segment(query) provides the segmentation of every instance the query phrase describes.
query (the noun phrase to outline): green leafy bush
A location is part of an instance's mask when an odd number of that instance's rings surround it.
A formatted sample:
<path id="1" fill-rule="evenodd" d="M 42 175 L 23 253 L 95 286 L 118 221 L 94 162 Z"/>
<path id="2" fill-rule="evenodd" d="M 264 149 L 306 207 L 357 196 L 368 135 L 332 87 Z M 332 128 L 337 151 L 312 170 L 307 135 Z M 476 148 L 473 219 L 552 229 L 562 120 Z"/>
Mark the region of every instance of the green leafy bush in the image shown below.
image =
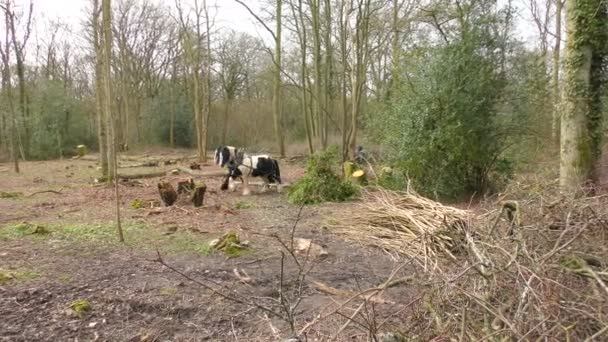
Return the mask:
<path id="1" fill-rule="evenodd" d="M 524 122 L 517 117 L 505 93 L 510 80 L 508 75 L 501 72 L 501 63 L 500 47 L 493 32 L 485 29 L 485 15 L 480 15 L 461 37 L 446 44 L 423 46 L 410 51 L 404 60 L 409 63 L 401 67 L 407 72 L 407 81 L 397 86 L 397 90 L 384 110 L 374 113 L 367 118 L 366 125 L 376 140 L 389 149 L 390 160 L 396 169 L 409 176 L 415 188 L 424 194 L 448 198 L 454 198 L 471 193 L 489 192 L 497 181 L 504 180 L 508 162 L 504 158 L 504 153 L 514 132 L 519 132 L 519 125 L 525 126 Z M 497 164 L 497 160 L 504 160 L 503 164 Z M 390 188 L 396 184 L 387 184 Z"/>
<path id="2" fill-rule="evenodd" d="M 333 147 L 322 153 L 317 153 L 309 158 L 306 170 L 306 174 L 291 187 L 288 196 L 289 201 L 294 204 L 312 204 L 326 202 L 340 202 L 345 201 L 357 195 L 359 191 L 356 186 L 340 177 L 334 169 L 340 165 L 337 148 Z"/>

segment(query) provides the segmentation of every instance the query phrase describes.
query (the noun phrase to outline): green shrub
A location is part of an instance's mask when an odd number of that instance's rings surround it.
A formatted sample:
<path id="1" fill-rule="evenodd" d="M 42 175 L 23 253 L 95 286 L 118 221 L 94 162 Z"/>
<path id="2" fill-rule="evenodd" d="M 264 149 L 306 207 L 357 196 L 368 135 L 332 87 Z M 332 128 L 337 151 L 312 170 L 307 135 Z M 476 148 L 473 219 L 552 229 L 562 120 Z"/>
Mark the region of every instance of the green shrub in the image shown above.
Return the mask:
<path id="1" fill-rule="evenodd" d="M 406 176 L 402 170 L 397 170 L 391 169 L 391 173 L 385 172 L 380 172 L 376 181 L 376 185 L 389 190 L 400 191 L 407 189 L 408 181 Z"/>
<path id="2" fill-rule="evenodd" d="M 501 71 L 501 59 L 499 54 L 487 53 L 499 48 L 492 32 L 484 29 L 484 16 L 480 16 L 461 38 L 455 39 L 444 45 L 422 46 L 409 52 L 403 69 L 408 73 L 407 81 L 397 85 L 396 91 L 385 108 L 368 116 L 366 126 L 373 137 L 388 149 L 389 159 L 395 168 L 411 178 L 413 186 L 425 195 L 454 198 L 473 193 L 485 193 L 504 180 L 508 161 L 498 165 L 512 136 L 520 132 L 519 125 L 525 127 L 525 122 L 515 115 L 513 107 L 506 95 L 507 86 L 511 80 Z M 388 187 L 396 185 L 389 182 Z"/>
<path id="3" fill-rule="evenodd" d="M 309 158 L 307 165 L 305 176 L 300 179 L 290 188 L 288 196 L 289 202 L 296 204 L 312 204 L 326 202 L 340 202 L 345 201 L 357 195 L 359 191 L 356 186 L 340 177 L 334 169 L 340 164 L 337 148 L 331 148 L 324 152 L 315 154 Z"/>

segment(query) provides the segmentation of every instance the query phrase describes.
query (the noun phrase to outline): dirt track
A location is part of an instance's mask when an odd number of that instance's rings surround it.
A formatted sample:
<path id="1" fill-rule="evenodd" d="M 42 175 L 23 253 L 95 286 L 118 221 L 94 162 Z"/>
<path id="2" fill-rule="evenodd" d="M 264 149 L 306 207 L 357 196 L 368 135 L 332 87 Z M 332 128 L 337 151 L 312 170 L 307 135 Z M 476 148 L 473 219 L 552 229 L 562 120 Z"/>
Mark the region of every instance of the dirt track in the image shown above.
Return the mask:
<path id="1" fill-rule="evenodd" d="M 156 261 L 158 247 L 165 262 L 195 279 L 268 306 L 280 297 L 281 267 L 281 251 L 285 252 L 273 234 L 287 242 L 299 209 L 287 203 L 286 197 L 273 191 L 248 197 L 219 191 L 220 178 L 204 179 L 209 188 L 203 208 L 195 209 L 184 200 L 171 209 L 135 209 L 130 206 L 134 199 L 157 199 L 157 178 L 147 179 L 137 186 L 121 185 L 121 204 L 127 244 L 117 244 L 113 229 L 114 211 L 114 189 L 92 184 L 97 172 L 93 161 L 22 162 L 22 175 L 4 171 L 0 179 L 0 191 L 22 193 L 20 197 L 0 199 L 0 271 L 25 275 L 0 282 L 0 341 L 127 341 L 274 341 L 289 336 L 289 325 L 282 320 L 268 315 L 258 308 L 222 298 L 168 269 Z M 378 285 L 385 281 L 398 262 L 385 252 L 346 241 L 324 228 L 323 222 L 332 212 L 349 210 L 349 204 L 304 207 L 295 237 L 311 239 L 329 250 L 328 258 L 314 260 L 314 267 L 304 283 L 302 301 L 296 312 L 296 328 L 301 329 L 318 314 L 329 312 L 349 296 L 330 295 L 314 286 L 315 282 L 351 293 Z M 337 340 L 351 341 L 366 340 L 365 320 L 377 324 L 384 321 L 380 331 L 392 330 L 412 314 L 407 310 L 397 311 L 414 298 L 414 293 L 404 285 L 390 290 L 370 306 L 363 309 L 359 320 L 342 331 Z M 305 330 L 309 341 L 330 340 L 362 301 L 354 300 L 341 310 L 342 315 L 331 315 Z M 241 256 L 231 257 L 217 251 L 209 254 L 208 242 L 227 232 L 237 232 L 242 241 L 248 240 L 250 246 Z M 297 288 L 296 276 L 299 269 L 287 255 L 282 287 L 284 296 L 289 298 Z M 17 224 L 24 221 L 44 226 L 50 234 L 20 234 Z M 81 318 L 75 316 L 69 306 L 76 300 L 89 300 L 92 310 Z M 282 163 L 282 173 L 287 182 L 292 182 L 303 173 L 301 166 Z M 62 194 L 42 193 L 27 197 L 32 192 L 58 189 Z M 249 276 L 247 282 L 240 282 L 233 269 Z M 165 177 L 173 182 L 185 175 Z M 3 164 L 0 169 L 9 169 L 11 165 Z M 398 276 L 408 275 L 405 268 Z M 215 166 L 204 166 L 209 171 Z"/>

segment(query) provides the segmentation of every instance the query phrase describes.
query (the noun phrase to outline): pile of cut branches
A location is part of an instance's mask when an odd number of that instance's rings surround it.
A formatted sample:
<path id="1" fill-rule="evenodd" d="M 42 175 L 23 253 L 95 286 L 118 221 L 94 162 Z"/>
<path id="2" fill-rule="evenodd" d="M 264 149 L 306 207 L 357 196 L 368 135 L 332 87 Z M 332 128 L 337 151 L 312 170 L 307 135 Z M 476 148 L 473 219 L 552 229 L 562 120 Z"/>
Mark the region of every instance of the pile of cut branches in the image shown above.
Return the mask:
<path id="1" fill-rule="evenodd" d="M 330 226 L 345 234 L 349 238 L 357 240 L 363 244 L 372 245 L 412 257 L 437 257 L 443 253 L 453 259 L 456 253 L 463 250 L 466 231 L 471 214 L 467 211 L 447 206 L 423 197 L 410 190 L 402 192 L 389 191 L 378 188 L 373 188 L 365 191 L 357 208 L 336 217 L 330 222 Z"/>

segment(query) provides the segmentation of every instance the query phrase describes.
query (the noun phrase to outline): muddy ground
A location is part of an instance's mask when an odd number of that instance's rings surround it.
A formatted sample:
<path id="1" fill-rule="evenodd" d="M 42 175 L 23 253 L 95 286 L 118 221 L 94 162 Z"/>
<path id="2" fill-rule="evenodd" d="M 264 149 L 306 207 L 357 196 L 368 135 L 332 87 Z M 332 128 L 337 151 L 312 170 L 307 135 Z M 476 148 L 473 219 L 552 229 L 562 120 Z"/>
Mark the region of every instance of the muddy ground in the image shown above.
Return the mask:
<path id="1" fill-rule="evenodd" d="M 300 208 L 288 203 L 285 193 L 268 192 L 245 197 L 239 193 L 220 192 L 221 177 L 203 179 L 208 187 L 204 208 L 194 208 L 184 198 L 171 208 L 132 208 L 133 200 L 141 199 L 146 206 L 158 197 L 157 183 L 162 178 L 175 183 L 186 174 L 144 179 L 140 182 L 120 185 L 122 219 L 127 243 L 119 244 L 114 229 L 115 215 L 114 189 L 93 182 L 99 174 L 96 161 L 72 160 L 21 163 L 22 174 L 16 175 L 9 164 L 0 164 L 0 192 L 9 193 L 0 202 L 0 341 L 282 341 L 295 329 L 310 341 L 366 341 L 370 331 L 386 332 L 406 329 L 411 312 L 407 304 L 417 299 L 416 292 L 404 285 L 391 288 L 380 297 L 366 303 L 356 298 L 331 314 L 354 293 L 384 283 L 401 261 L 383 250 L 351 243 L 323 226 L 334 212 L 352 210 L 352 204 L 328 204 L 303 208 L 294 236 L 309 239 L 325 248 L 330 255 L 313 259 L 301 253 L 296 255 L 301 265 L 313 266 L 301 287 L 302 296 L 297 296 L 299 267 L 278 240 L 282 240 L 291 249 L 290 236 Z M 238 232 L 241 241 L 248 241 L 248 248 L 233 255 L 211 249 L 208 242 L 228 232 Z M 281 172 L 285 181 L 291 183 L 304 173 L 300 162 L 283 160 Z M 290 328 L 286 314 L 277 303 L 282 298 L 300 303 L 294 313 L 294 329 Z M 170 159 L 181 158 L 192 153 L 171 151 L 146 158 L 141 155 L 121 164 L 153 158 Z M 69 307 L 76 301 L 88 301 L 90 309 L 79 316 Z M 129 173 L 168 169 L 176 166 L 121 169 Z M 394 278 L 409 276 L 407 268 L 401 268 Z M 162 258 L 173 270 L 158 262 L 158 252 Z M 216 166 L 206 165 L 202 170 L 217 170 Z M 345 325 L 358 308 L 355 320 Z M 184 158 L 179 164 L 186 167 L 190 162 Z M 209 286 L 229 298 L 225 298 L 212 291 Z"/>

